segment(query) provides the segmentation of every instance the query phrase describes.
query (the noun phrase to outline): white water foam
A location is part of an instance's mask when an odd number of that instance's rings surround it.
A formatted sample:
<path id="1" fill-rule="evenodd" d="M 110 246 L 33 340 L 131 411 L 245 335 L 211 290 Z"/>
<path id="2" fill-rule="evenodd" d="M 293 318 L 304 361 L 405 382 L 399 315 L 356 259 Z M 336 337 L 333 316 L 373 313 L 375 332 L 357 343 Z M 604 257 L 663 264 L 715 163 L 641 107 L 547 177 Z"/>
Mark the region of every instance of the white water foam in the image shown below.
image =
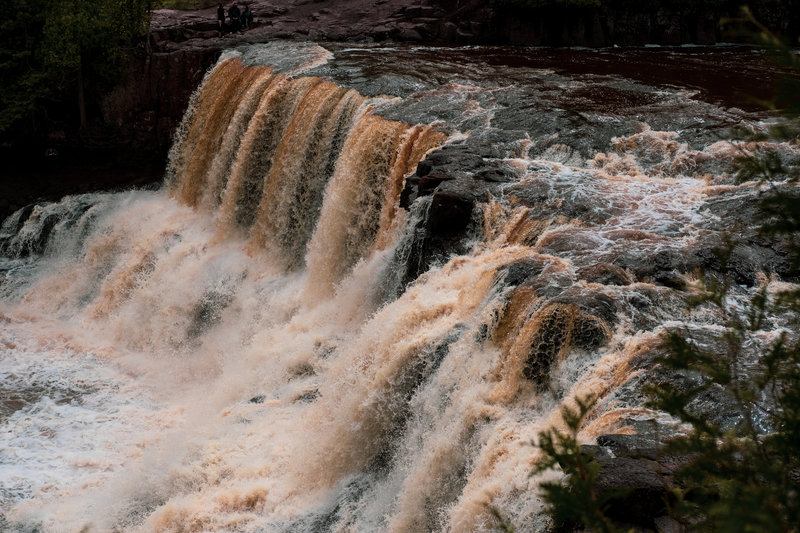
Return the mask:
<path id="1" fill-rule="evenodd" d="M 396 153 L 366 153 L 377 141 L 367 133 L 389 129 L 385 146 L 402 146 L 404 126 L 368 116 L 370 125 L 350 148 L 353 160 L 338 166 L 310 244 L 297 247 L 315 260 L 292 269 L 240 233 L 220 231 L 214 208 L 190 209 L 171 190 L 68 198 L 56 205 L 40 206 L 20 234 L 35 243 L 50 213 L 61 218 L 39 260 L 18 258 L 5 285 L 0 344 L 2 389 L 21 397 L 3 427 L 0 471 L 7 524 L 47 531 L 244 531 L 491 531 L 495 525 L 488 506 L 496 506 L 528 530 L 542 530 L 541 506 L 530 471 L 539 453 L 531 443 L 541 429 L 562 424 L 557 409 L 569 398 L 591 392 L 599 396 L 601 409 L 580 436 L 584 442 L 635 417 L 652 416 L 615 392 L 638 373 L 629 362 L 655 348 L 661 327 L 682 324 L 682 297 L 670 289 L 638 281 L 613 286 L 579 280 L 577 268 L 629 248 L 644 256 L 663 247 L 681 246 L 702 234 L 710 216 L 699 210 L 715 181 L 694 170 L 716 156 L 716 148 L 692 151 L 669 132 L 644 131 L 612 141 L 613 152 L 598 154 L 588 166 L 571 150 L 551 149 L 554 160 L 526 158 L 527 138 L 490 162 L 507 164 L 520 182 L 505 187 L 506 197 L 479 206 L 485 219 L 520 221 L 517 200 L 527 191 L 539 194 L 524 209 L 555 222 L 532 242 L 510 239 L 502 227 L 461 257 L 442 258 L 397 296 L 402 282 L 390 269 L 394 260 L 406 261 L 433 199 L 425 198 L 407 213 L 394 210 L 403 176 L 417 163 L 411 157 L 393 178 L 389 195 L 378 185 L 365 192 L 364 167 L 379 175 Z M 503 268 L 526 263 L 543 266 L 518 316 L 532 325 L 542 305 L 575 289 L 561 305 L 577 316 L 581 293 L 619 303 L 619 323 L 608 327 L 606 343 L 591 349 L 565 348 L 551 364 L 550 391 L 539 390 L 514 367 L 510 350 L 491 336 L 516 288 L 497 281 Z M 458 95 L 472 128 L 489 128 L 498 110 L 472 101 L 481 88 L 449 83 L 440 92 Z M 234 136 L 247 129 L 220 120 L 217 130 Z M 709 314 L 693 320 L 719 329 L 718 318 Z M 244 122 L 247 114 L 227 107 L 232 120 Z M 377 218 L 365 212 L 396 217 L 379 228 Z M 348 261 L 331 260 L 350 246 Z M 359 206 L 355 201 L 364 192 L 374 193 Z M 205 113 L 217 109 L 212 93 Z"/>
<path id="2" fill-rule="evenodd" d="M 65 498 L 102 485 L 117 472 L 130 468 L 147 449 L 158 441 L 159 433 L 180 420 L 176 413 L 166 411 L 140 382 L 97 354 L 72 348 L 68 335 L 60 334 L 58 324 L 35 321 L 17 323 L 4 320 L 0 335 L 0 387 L 5 405 L 17 399 L 16 409 L 3 420 L 3 445 L 0 452 L 0 510 L 8 513 L 11 519 L 21 513 L 38 520 L 44 503 Z M 27 506 L 28 499 L 37 502 Z"/>

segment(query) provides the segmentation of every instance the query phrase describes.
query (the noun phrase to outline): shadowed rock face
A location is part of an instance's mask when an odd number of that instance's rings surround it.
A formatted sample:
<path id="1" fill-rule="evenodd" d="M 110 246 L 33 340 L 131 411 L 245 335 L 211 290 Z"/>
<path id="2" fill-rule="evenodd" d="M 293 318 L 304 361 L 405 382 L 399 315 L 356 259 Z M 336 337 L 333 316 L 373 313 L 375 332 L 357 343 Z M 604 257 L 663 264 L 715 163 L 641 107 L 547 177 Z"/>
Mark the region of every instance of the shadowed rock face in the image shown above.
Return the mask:
<path id="1" fill-rule="evenodd" d="M 125 81 L 112 90 L 102 101 L 103 120 L 118 129 L 119 134 L 133 146 L 138 148 L 169 147 L 174 132 L 183 115 L 190 96 L 202 79 L 206 71 L 219 57 L 220 50 L 213 47 L 198 48 L 165 53 L 157 53 L 132 58 L 128 64 Z"/>
<path id="2" fill-rule="evenodd" d="M 671 520 L 667 517 L 668 505 L 674 503 L 674 495 L 669 491 L 675 487 L 673 479 L 680 466 L 689 462 L 687 457 L 659 456 L 656 461 L 636 456 L 640 450 L 615 448 L 615 452 L 628 453 L 635 456 L 614 456 L 607 453 L 603 445 L 583 447 L 584 452 L 593 456 L 600 469 L 596 490 L 601 495 L 623 492 L 625 496 L 613 502 L 607 510 L 608 516 L 618 523 L 629 525 L 635 525 L 658 531 L 662 531 L 664 519 Z M 616 439 L 626 435 L 609 435 L 598 438 L 598 443 L 617 443 Z"/>

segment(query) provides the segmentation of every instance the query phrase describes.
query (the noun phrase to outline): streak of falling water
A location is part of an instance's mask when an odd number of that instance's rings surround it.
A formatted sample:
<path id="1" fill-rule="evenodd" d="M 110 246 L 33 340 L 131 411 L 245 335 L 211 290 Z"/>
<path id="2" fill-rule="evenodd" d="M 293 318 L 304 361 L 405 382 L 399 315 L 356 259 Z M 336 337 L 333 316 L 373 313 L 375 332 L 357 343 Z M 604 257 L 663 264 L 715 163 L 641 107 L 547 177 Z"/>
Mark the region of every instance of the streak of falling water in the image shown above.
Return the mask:
<path id="1" fill-rule="evenodd" d="M 302 263 L 306 244 L 310 238 L 322 205 L 323 195 L 356 112 L 363 100 L 355 91 L 342 89 L 329 82 L 322 82 L 306 96 L 283 137 L 274 157 L 274 163 L 266 179 L 265 190 L 256 215 L 256 221 L 251 233 L 251 240 L 256 247 L 272 246 L 276 254 L 285 257 L 289 266 L 297 266 Z"/>
<path id="2" fill-rule="evenodd" d="M 357 121 L 346 141 L 327 192 L 316 231 L 310 242 L 307 261 L 311 280 L 323 291 L 328 290 L 347 273 L 350 268 L 376 244 L 381 242 L 380 231 L 392 235 L 394 207 L 398 202 L 403 178 L 429 150 L 441 141 L 441 135 L 421 135 L 417 128 L 386 120 L 371 114 L 368 108 Z"/>
<path id="3" fill-rule="evenodd" d="M 223 61 L 219 66 L 219 70 L 214 72 L 204 84 L 204 89 L 197 101 L 192 123 L 182 144 L 174 173 L 179 176 L 179 197 L 189 205 L 196 205 L 205 190 L 208 166 L 225 138 L 224 133 L 238 108 L 243 96 L 247 96 L 252 84 L 261 85 L 257 82 L 265 73 L 263 68 L 245 68 L 240 61 L 230 58 Z"/>
<path id="4" fill-rule="evenodd" d="M 539 455 L 530 443 L 540 429 L 563 424 L 557 408 L 574 396 L 593 392 L 602 407 L 580 435 L 585 441 L 649 413 L 620 392 L 642 372 L 635 363 L 656 348 L 662 325 L 689 320 L 681 294 L 610 264 L 627 253 L 647 257 L 669 247 L 684 247 L 712 231 L 701 204 L 717 191 L 712 180 L 689 175 L 689 170 L 730 158 L 735 150 L 717 143 L 698 151 L 676 141 L 676 134 L 646 129 L 612 139 L 613 153 L 596 153 L 585 162 L 565 145 L 554 145 L 535 158 L 527 134 L 509 151 L 478 143 L 483 155 L 467 154 L 476 165 L 493 165 L 496 197 L 479 201 L 468 223 L 478 227 L 465 255 L 438 258 L 415 280 L 406 279 L 408 270 L 424 271 L 421 256 L 434 200 L 424 195 L 407 210 L 399 206 L 406 179 L 429 152 L 469 139 L 503 137 L 491 124 L 503 108 L 474 98 L 493 98 L 505 89 L 448 83 L 443 90 L 416 93 L 407 105 L 411 114 L 431 101 L 477 130 L 459 134 L 442 122 L 412 124 L 380 115 L 396 101 L 363 95 L 322 78 L 299 74 L 330 56 L 317 47 L 277 44 L 268 50 L 286 52 L 282 69 L 253 65 L 260 53 L 227 53 L 203 81 L 175 140 L 163 190 L 75 196 L 18 211 L 0 227 L 0 393 L 0 420 L 8 430 L 0 436 L 0 528 L 23 531 L 241 532 L 318 531 L 492 531 L 491 505 L 504 510 L 523 530 L 542 530 L 541 505 L 529 473 Z M 586 280 L 578 274 L 585 267 L 616 275 L 614 284 Z M 714 316 L 700 316 L 696 327 L 719 327 Z"/>

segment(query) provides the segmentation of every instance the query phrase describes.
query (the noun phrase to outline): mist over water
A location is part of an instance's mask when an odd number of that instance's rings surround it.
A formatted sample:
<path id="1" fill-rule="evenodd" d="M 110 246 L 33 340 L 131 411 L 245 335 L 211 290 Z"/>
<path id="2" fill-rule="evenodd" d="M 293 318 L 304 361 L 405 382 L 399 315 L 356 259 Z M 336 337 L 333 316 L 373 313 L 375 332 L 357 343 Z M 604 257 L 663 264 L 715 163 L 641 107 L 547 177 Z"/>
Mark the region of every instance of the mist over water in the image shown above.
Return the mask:
<path id="1" fill-rule="evenodd" d="M 716 205 L 758 194 L 756 184 L 734 185 L 731 162 L 740 149 L 723 135 L 734 124 L 759 128 L 762 117 L 698 96 L 698 89 L 611 74 L 574 73 L 538 64 L 506 64 L 500 49 L 325 49 L 312 45 L 277 43 L 225 53 L 194 96 L 174 142 L 162 190 L 74 196 L 21 210 L 5 220 L 0 231 L 0 527 L 14 531 L 492 531 L 491 505 L 525 531 L 543 529 L 532 469 L 539 452 L 531 443 L 539 431 L 560 422 L 558 408 L 577 394 L 597 393 L 600 407 L 580 436 L 587 442 L 604 432 L 631 432 L 638 421 L 664 417 L 640 407 L 641 358 L 653 351 L 665 326 L 718 331 L 721 318 L 705 310 L 688 311 L 682 285 L 696 280 L 675 265 L 707 250 L 728 227 Z M 429 231 L 442 197 L 421 194 L 405 208 L 401 194 L 420 161 L 437 156 L 448 177 L 482 191 L 452 254 L 420 255 L 435 242 Z M 780 285 L 779 275 L 759 266 L 752 272 L 762 285 Z M 785 158 L 797 158 L 796 147 L 778 147 Z M 781 324 L 771 321 L 763 339 L 778 333 Z"/>

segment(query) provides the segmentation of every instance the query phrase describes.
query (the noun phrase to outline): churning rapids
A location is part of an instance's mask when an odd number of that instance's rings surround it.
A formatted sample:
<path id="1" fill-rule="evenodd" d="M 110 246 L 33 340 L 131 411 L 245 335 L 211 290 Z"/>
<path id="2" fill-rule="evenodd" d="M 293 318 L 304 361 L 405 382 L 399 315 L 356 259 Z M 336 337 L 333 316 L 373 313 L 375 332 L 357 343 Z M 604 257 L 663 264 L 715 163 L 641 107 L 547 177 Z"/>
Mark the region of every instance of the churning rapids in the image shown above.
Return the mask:
<path id="1" fill-rule="evenodd" d="M 752 236 L 754 201 L 763 185 L 733 180 L 733 156 L 759 147 L 725 140 L 730 126 L 764 127 L 764 119 L 679 78 L 661 83 L 625 74 L 625 51 L 601 73 L 570 71 L 537 59 L 537 50 L 451 49 L 369 47 L 324 49 L 312 44 L 274 43 L 225 53 L 194 95 L 175 140 L 162 189 L 80 195 L 22 209 L 5 220 L 0 237 L 0 528 L 13 531 L 260 531 L 490 531 L 494 526 L 490 505 L 525 532 L 543 529 L 535 478 L 528 476 L 540 452 L 531 444 L 540 430 L 561 423 L 557 408 L 572 397 L 592 392 L 601 400 L 580 436 L 587 442 L 604 433 L 632 432 L 652 419 L 669 428 L 670 419 L 642 407 L 641 388 L 664 328 L 682 327 L 710 338 L 720 327 L 720 317 L 709 308 L 687 309 L 687 295 L 700 269 L 715 269 L 714 247 L 724 242 L 726 230 L 744 236 L 737 260 L 740 295 L 755 287 L 781 288 L 785 256 Z M 714 68 L 715 55 L 666 50 L 629 53 L 675 65 L 692 57 L 694 72 Z M 775 316 L 752 342 L 773 338 L 785 325 Z M 611 61 L 609 52 L 571 51 L 600 63 Z M 750 52 L 724 52 L 745 68 Z M 794 146 L 777 146 L 782 158 L 798 158 Z"/>

